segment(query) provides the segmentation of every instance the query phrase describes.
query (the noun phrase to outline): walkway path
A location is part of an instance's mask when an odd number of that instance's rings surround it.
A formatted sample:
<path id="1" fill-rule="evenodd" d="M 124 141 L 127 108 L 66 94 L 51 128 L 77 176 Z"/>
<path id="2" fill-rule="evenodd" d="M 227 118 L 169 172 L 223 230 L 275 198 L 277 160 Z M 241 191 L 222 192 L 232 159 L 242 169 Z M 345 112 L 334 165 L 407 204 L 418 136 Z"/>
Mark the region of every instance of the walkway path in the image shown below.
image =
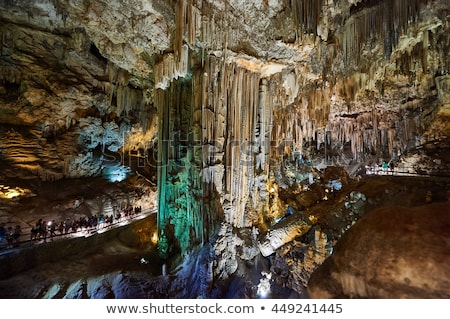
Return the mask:
<path id="1" fill-rule="evenodd" d="M 140 212 L 126 217 L 122 217 L 119 219 L 114 218 L 113 222 L 111 223 L 100 225 L 99 223 L 96 227 L 84 228 L 79 228 L 75 231 L 70 230 L 69 232 L 65 233 L 56 232 L 56 235 L 50 236 L 50 231 L 45 239 L 30 239 L 32 233 L 22 233 L 19 241 L 14 243 L 12 248 L 7 247 L 9 246 L 5 238 L 0 244 L 0 257 L 16 251 L 22 248 L 49 243 L 56 240 L 61 240 L 69 238 L 82 237 L 89 237 L 119 227 L 129 224 L 147 217 L 157 212 L 157 207 L 153 207 L 144 209 Z"/>

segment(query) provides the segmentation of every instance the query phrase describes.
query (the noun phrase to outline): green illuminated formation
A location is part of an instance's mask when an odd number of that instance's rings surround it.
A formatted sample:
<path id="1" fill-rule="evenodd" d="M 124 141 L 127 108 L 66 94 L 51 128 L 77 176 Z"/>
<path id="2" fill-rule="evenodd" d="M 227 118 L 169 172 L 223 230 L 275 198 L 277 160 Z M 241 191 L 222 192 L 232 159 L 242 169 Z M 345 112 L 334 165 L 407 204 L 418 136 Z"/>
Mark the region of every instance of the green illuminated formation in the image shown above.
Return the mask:
<path id="1" fill-rule="evenodd" d="M 209 186 L 201 180 L 202 161 L 201 119 L 194 116 L 198 110 L 201 110 L 201 103 L 195 96 L 194 91 L 196 86 L 192 77 L 188 75 L 184 78 L 173 81 L 169 87 L 164 90 L 159 89 L 156 93 L 156 101 L 158 106 L 160 119 L 159 134 L 159 158 L 158 177 L 159 205 L 158 222 L 160 255 L 165 258 L 178 253 L 185 254 L 194 244 L 199 244 L 206 240 L 215 228 L 214 224 L 219 222 L 218 218 L 214 218 L 219 208 L 212 209 L 210 203 L 215 202 L 214 198 L 209 198 Z"/>

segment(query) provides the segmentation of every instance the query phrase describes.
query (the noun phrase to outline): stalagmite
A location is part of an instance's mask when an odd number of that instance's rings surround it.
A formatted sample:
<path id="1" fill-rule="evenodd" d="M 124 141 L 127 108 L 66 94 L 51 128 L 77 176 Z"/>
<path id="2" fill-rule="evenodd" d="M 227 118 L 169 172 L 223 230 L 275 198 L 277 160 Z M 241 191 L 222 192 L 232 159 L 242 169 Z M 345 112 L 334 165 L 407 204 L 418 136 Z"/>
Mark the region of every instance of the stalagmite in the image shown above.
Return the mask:
<path id="1" fill-rule="evenodd" d="M 295 237 L 304 235 L 310 230 L 312 226 L 310 221 L 306 217 L 302 216 L 295 216 L 295 219 L 286 220 L 278 225 L 277 225 L 270 230 L 259 244 L 259 248 L 263 256 L 269 256 L 274 253 L 277 249 L 281 247 L 285 244 L 293 240 Z"/>

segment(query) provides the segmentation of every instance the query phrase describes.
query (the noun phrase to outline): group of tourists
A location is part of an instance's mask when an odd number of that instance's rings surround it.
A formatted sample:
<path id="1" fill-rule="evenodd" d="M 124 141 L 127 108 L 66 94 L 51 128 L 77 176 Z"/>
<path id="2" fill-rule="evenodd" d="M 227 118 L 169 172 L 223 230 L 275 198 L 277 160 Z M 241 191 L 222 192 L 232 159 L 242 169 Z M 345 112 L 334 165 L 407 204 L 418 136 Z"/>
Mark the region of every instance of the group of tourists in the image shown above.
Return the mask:
<path id="1" fill-rule="evenodd" d="M 366 171 L 366 175 L 385 175 L 389 174 L 394 175 L 395 167 L 396 169 L 395 164 L 392 160 L 388 162 L 384 161 L 380 164 L 371 162 L 367 165 L 365 167 Z"/>
<path id="2" fill-rule="evenodd" d="M 53 237 L 84 231 L 91 232 L 110 226 L 114 223 L 123 221 L 129 219 L 142 212 L 142 208 L 139 206 L 128 206 L 122 209 L 121 209 L 115 214 L 97 214 L 90 216 L 86 216 L 73 219 L 69 218 L 61 221 L 57 221 L 54 219 L 48 221 L 42 218 L 39 219 L 33 226 L 31 230 L 29 239 L 31 242 L 43 240 L 45 243 L 48 239 L 53 240 Z M 22 233 L 22 230 L 20 225 L 6 227 L 5 222 L 0 225 L 0 248 L 4 246 L 7 249 L 13 248 L 14 246 L 19 244 Z M 6 246 L 2 245 L 4 240 L 6 240 Z"/>

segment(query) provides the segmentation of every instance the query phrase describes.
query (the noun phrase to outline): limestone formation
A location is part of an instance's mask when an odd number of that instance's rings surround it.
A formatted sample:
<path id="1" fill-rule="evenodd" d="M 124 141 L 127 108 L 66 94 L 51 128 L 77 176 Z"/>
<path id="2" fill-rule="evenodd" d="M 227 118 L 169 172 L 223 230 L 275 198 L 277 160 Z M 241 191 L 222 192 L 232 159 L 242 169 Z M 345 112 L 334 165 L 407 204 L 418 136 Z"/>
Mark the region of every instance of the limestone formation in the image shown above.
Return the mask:
<path id="1" fill-rule="evenodd" d="M 186 255 L 220 237 L 217 251 L 236 256 L 236 248 L 221 247 L 233 233 L 254 228 L 259 236 L 250 251 L 258 245 L 263 256 L 271 256 L 284 246 L 307 234 L 318 220 L 338 220 L 342 230 L 333 229 L 327 240 L 334 243 L 354 219 L 344 215 L 353 209 L 356 217 L 370 201 L 364 193 L 342 194 L 332 185 L 353 185 L 347 180 L 361 174 L 362 165 L 395 164 L 397 173 L 433 176 L 449 175 L 450 166 L 446 152 L 449 147 L 449 75 L 450 63 L 449 0 L 95 0 L 0 0 L 0 185 L 26 180 L 35 186 L 57 180 L 102 177 L 114 182 L 134 173 L 158 188 L 158 238 L 161 257 L 168 259 Z M 349 175 L 322 182 L 320 171 L 329 166 L 342 167 Z M 231 274 L 236 265 L 233 260 L 218 261 L 216 274 Z M 334 200 L 340 210 L 330 209 L 329 213 L 305 211 Z M 296 213 L 281 225 L 276 222 L 287 215 L 289 201 L 295 204 Z M 339 201 L 348 195 L 347 206 Z"/>
<path id="2" fill-rule="evenodd" d="M 383 208 L 369 213 L 362 218 L 344 234 L 335 247 L 333 253 L 312 275 L 308 283 L 309 295 L 313 298 L 445 298 L 450 297 L 448 273 L 450 269 L 448 264 L 449 252 L 448 246 L 449 238 L 448 228 L 449 222 L 448 215 L 450 211 L 446 202 L 411 208 L 405 207 L 395 207 Z"/>

